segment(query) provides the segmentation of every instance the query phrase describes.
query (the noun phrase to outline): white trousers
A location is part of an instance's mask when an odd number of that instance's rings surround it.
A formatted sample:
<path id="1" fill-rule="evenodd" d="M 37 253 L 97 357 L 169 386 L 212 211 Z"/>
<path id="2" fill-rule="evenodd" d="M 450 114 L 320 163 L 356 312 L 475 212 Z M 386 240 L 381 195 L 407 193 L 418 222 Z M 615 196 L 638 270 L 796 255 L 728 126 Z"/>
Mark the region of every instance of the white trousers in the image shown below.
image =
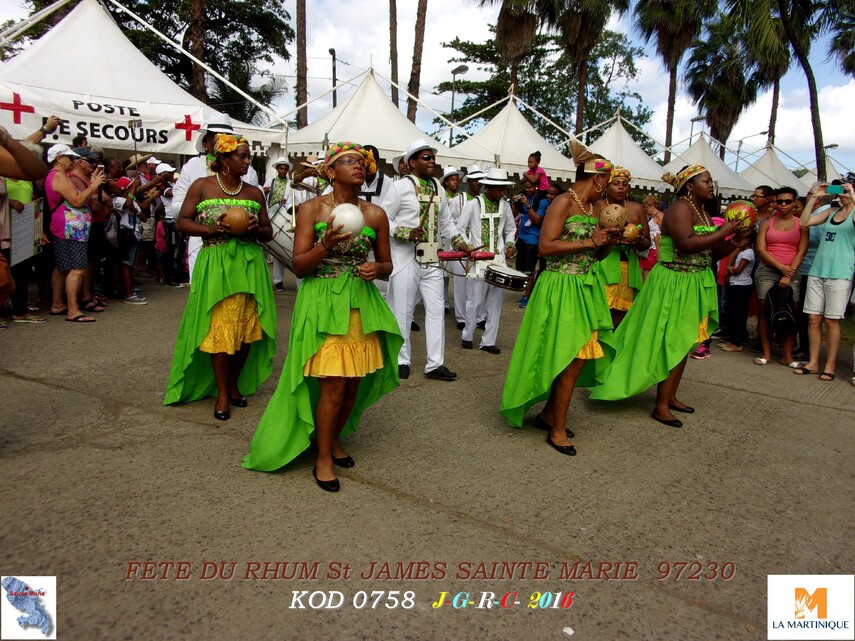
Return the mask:
<path id="1" fill-rule="evenodd" d="M 467 299 L 465 327 L 462 333 L 462 340 L 472 341 L 479 313 L 486 313 L 486 326 L 479 347 L 494 346 L 496 342 L 504 297 L 504 290 L 488 284 L 483 280 L 478 278 L 468 278 L 467 283 Z"/>
<path id="2" fill-rule="evenodd" d="M 431 371 L 443 365 L 445 341 L 443 286 L 443 271 L 435 267 L 421 266 L 414 260 L 390 278 L 386 299 L 398 323 L 401 333 L 405 340 L 398 357 L 398 364 L 411 365 L 410 327 L 414 309 L 420 296 L 424 301 L 425 315 L 424 331 L 426 340 L 427 356 L 425 372 Z"/>
<path id="3" fill-rule="evenodd" d="M 458 262 L 451 262 L 450 265 L 451 270 L 454 275 L 452 279 L 453 283 L 453 290 L 454 306 L 456 322 L 460 323 L 465 322 L 466 316 L 467 280 L 463 266 Z"/>
<path id="4" fill-rule="evenodd" d="M 273 283 L 283 283 L 285 268 L 284 264 L 274 257 L 273 258 Z"/>

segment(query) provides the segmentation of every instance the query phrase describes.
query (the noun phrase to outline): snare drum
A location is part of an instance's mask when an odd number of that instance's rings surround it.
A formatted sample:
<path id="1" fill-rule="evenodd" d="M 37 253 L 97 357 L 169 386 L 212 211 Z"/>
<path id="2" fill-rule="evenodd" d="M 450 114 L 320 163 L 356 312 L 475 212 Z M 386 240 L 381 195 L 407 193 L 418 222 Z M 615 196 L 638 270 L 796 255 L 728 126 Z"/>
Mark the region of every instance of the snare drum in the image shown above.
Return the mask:
<path id="1" fill-rule="evenodd" d="M 489 265 L 486 269 L 484 277 L 485 282 L 494 286 L 514 291 L 524 291 L 527 283 L 528 278 L 528 274 L 500 265 Z"/>
<path id="2" fill-rule="evenodd" d="M 277 258 L 288 270 L 293 272 L 292 261 L 294 242 L 294 227 L 291 218 L 291 210 L 280 202 L 270 207 L 268 214 L 273 230 L 273 237 L 270 242 L 263 243 L 267 250 Z"/>

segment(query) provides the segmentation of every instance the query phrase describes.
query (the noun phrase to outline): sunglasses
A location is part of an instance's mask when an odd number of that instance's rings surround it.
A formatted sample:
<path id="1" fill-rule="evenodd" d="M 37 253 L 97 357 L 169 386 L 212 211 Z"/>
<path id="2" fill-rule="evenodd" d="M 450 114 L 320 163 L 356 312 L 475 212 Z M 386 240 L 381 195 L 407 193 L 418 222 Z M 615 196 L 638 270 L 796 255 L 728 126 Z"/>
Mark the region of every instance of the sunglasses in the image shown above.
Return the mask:
<path id="1" fill-rule="evenodd" d="M 430 154 L 425 154 L 420 156 L 420 159 L 427 162 L 435 160 L 435 156 Z"/>
<path id="2" fill-rule="evenodd" d="M 788 205 L 793 203 L 795 199 L 778 199 L 774 202 L 779 205 Z"/>

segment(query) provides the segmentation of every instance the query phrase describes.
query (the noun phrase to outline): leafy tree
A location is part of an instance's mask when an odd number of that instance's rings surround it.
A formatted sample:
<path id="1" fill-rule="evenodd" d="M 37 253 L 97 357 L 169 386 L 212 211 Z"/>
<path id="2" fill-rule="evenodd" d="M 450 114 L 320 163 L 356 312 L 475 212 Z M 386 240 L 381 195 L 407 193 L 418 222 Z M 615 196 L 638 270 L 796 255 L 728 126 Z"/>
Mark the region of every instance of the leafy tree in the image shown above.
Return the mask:
<path id="1" fill-rule="evenodd" d="M 632 46 L 624 35 L 605 30 L 601 41 L 592 52 L 587 87 L 589 98 L 585 107 L 585 122 L 596 123 L 609 119 L 619 109 L 627 120 L 643 128 L 649 123 L 653 112 L 642 104 L 641 96 L 630 89 L 629 84 L 639 75 L 635 62 L 644 56 L 642 49 Z M 558 35 L 538 34 L 529 52 L 519 63 L 516 96 L 567 131 L 572 131 L 576 113 L 577 91 L 574 73 Z M 468 95 L 462 105 L 455 108 L 454 120 L 461 121 L 505 98 L 511 82 L 511 68 L 501 57 L 494 38 L 482 44 L 455 39 L 443 45 L 459 53 L 448 62 L 463 62 L 491 75 L 485 82 L 458 78 L 456 83 L 457 93 Z M 554 146 L 566 141 L 566 136 L 527 108 L 520 110 L 537 131 Z M 466 131 L 473 131 L 492 118 L 505 106 L 503 102 L 464 124 Z M 651 141 L 636 132 L 631 133 L 650 154 L 654 151 Z M 451 81 L 445 81 L 436 88 L 438 93 L 451 91 Z M 589 133 L 591 140 L 603 132 L 598 129 Z"/>
<path id="2" fill-rule="evenodd" d="M 263 74 L 259 77 L 266 78 L 265 82 L 257 84 L 258 75 L 254 73 L 252 65 L 247 61 L 240 61 L 233 64 L 227 71 L 226 76 L 231 83 L 253 96 L 258 102 L 264 105 L 269 105 L 287 92 L 287 87 L 283 77 L 270 74 Z M 220 111 L 227 113 L 232 117 L 247 123 L 263 126 L 269 121 L 269 116 L 255 104 L 250 102 L 226 83 L 213 77 L 209 93 L 212 107 Z"/>
<path id="3" fill-rule="evenodd" d="M 228 0 L 162 0 L 156 3 L 145 0 L 125 0 L 122 4 L 189 51 L 192 28 L 192 9 L 202 4 L 204 31 L 204 61 L 219 73 L 227 77 L 229 71 L 242 63 L 249 63 L 253 74 L 257 74 L 260 63 L 273 63 L 274 57 L 289 58 L 287 46 L 294 38 L 294 32 L 288 22 L 290 17 L 277 0 L 256 0 L 252 2 L 232 2 Z M 177 83 L 188 90 L 192 89 L 193 62 L 126 14 L 108 3 L 107 8 L 124 33 L 137 48 Z M 40 37 L 66 15 L 78 3 L 73 0 L 24 33 L 25 42 Z M 51 4 L 51 0 L 31 0 L 32 14 Z M 197 89 L 196 97 L 207 102 L 207 95 L 198 95 Z M 97 37 L 97 34 L 85 34 L 80 37 Z"/>

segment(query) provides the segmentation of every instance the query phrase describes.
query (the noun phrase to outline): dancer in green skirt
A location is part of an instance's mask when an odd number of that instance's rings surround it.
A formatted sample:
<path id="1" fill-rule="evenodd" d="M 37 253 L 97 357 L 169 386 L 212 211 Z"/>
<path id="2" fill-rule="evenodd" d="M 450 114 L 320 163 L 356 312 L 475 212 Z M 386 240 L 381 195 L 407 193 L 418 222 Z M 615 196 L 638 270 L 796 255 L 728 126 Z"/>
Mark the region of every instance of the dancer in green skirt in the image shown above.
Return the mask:
<path id="1" fill-rule="evenodd" d="M 593 360 L 604 356 L 604 347 L 598 340 L 598 333 L 612 328 L 604 287 L 591 271 L 593 263 L 607 254 L 618 231 L 599 228 L 592 204 L 604 190 L 613 167 L 611 163 L 596 157 L 579 145 L 574 147 L 574 159 L 577 165 L 576 181 L 572 189 L 554 199 L 545 216 L 540 235 L 539 250 L 546 258 L 546 270 L 541 274 L 530 297 L 509 365 L 501 399 L 500 412 L 513 427 L 521 427 L 527 410 L 538 402 L 548 401 L 535 420 L 537 427 L 549 431 L 547 443 L 562 454 L 574 456 L 577 450 L 569 440 L 575 435 L 564 427 L 573 391 L 577 385 L 589 387 L 596 383 Z"/>
<path id="2" fill-rule="evenodd" d="M 724 240 L 738 231 L 745 233 L 739 222 L 729 221 L 716 229 L 704 207 L 715 200 L 714 184 L 711 175 L 702 165 L 684 167 L 676 177 L 667 174 L 662 178 L 675 187 L 677 199 L 666 212 L 663 220 L 659 259 L 613 338 L 617 353 L 603 374 L 604 383 L 592 390 L 591 399 L 615 400 L 637 395 L 658 382 L 656 404 L 651 417 L 670 427 L 681 427 L 682 423 L 671 412 L 693 413 L 695 409 L 678 400 L 676 394 L 688 356 L 697 344 L 707 339 L 718 325 L 716 282 L 710 267 L 712 261 L 728 255 L 745 241 L 740 236 L 734 243 Z"/>
<path id="3" fill-rule="evenodd" d="M 341 486 L 332 466 L 353 467 L 356 461 L 343 449 L 340 438 L 354 432 L 364 411 L 384 395 L 399 385 L 397 355 L 403 343 L 397 322 L 373 280 L 388 278 L 392 271 L 388 219 L 382 209 L 357 197 L 366 173 L 366 152 L 356 143 L 333 144 L 326 154 L 323 170 L 334 190 L 330 194 L 310 200 L 302 204 L 297 219 L 293 258 L 294 274 L 304 279 L 299 289 L 292 319 L 288 352 L 278 386 L 257 428 L 242 466 L 252 470 L 273 471 L 287 464 L 310 446 L 312 437 L 317 441 L 317 456 L 313 473 L 318 486 L 327 491 L 338 492 Z M 345 203 L 358 206 L 364 217 L 364 227 L 354 236 L 342 232 L 331 211 Z M 376 261 L 367 260 L 372 247 Z"/>
<path id="4" fill-rule="evenodd" d="M 215 159 L 211 165 L 213 175 L 196 180 L 190 187 L 179 214 L 177 228 L 180 233 L 203 237 L 203 244 L 194 268 L 192 284 L 179 330 L 164 404 L 180 403 L 216 396 L 214 416 L 217 420 L 229 420 L 230 406 L 247 407 L 245 395 L 255 393 L 259 385 L 271 374 L 275 347 L 276 314 L 271 279 L 259 241 L 268 241 L 272 236 L 272 228 L 267 215 L 264 196 L 260 189 L 242 181 L 249 167 L 251 155 L 246 139 L 226 134 L 217 134 L 215 145 Z M 237 236 L 227 221 L 227 213 L 248 216 L 249 224 L 245 232 Z"/>

